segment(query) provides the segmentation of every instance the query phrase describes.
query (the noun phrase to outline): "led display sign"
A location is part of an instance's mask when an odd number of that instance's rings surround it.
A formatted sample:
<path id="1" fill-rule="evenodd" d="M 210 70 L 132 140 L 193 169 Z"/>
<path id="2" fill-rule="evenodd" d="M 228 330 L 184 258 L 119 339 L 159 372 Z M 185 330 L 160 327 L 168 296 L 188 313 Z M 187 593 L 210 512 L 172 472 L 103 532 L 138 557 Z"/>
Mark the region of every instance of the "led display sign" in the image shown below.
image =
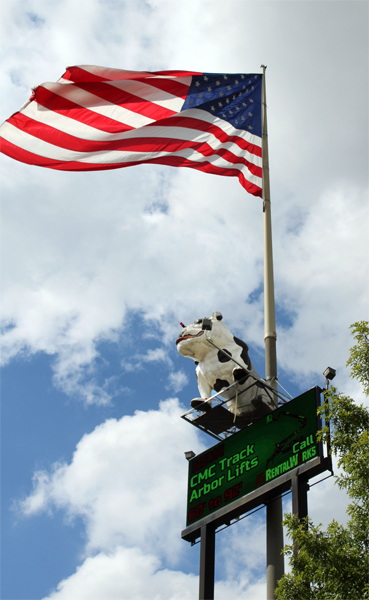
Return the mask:
<path id="1" fill-rule="evenodd" d="M 315 458 L 319 456 L 321 445 L 317 442 L 316 435 L 320 425 L 317 416 L 317 408 L 319 401 L 318 387 L 312 389 L 287 403 L 268 415 L 190 460 L 189 465 L 187 515 L 187 527 L 242 497 Z"/>

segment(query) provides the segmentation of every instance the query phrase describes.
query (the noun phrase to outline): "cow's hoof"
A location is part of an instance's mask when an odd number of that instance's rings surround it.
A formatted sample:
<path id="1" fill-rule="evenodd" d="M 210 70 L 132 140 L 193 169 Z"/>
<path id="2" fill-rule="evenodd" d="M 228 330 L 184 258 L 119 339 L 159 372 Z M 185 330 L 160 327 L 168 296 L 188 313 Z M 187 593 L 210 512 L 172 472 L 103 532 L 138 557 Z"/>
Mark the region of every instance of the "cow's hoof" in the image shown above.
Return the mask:
<path id="1" fill-rule="evenodd" d="M 205 400 L 201 398 L 196 398 L 191 400 L 191 407 L 197 410 L 201 410 L 205 412 L 207 412 L 211 409 L 211 405 Z"/>

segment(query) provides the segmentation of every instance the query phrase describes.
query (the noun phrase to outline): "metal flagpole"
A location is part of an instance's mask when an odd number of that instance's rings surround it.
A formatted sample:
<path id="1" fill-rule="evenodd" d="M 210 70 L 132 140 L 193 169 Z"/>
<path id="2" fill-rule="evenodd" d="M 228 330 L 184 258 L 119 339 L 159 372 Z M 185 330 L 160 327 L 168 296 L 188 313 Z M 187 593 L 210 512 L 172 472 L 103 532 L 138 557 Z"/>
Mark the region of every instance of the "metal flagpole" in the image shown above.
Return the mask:
<path id="1" fill-rule="evenodd" d="M 278 386 L 277 380 L 276 333 L 273 264 L 271 218 L 268 148 L 267 119 L 265 75 L 266 65 L 261 65 L 263 75 L 262 88 L 262 170 L 263 192 L 264 234 L 264 296 L 265 358 L 265 375 L 267 383 L 277 390 Z M 283 547 L 282 500 L 279 496 L 266 505 L 266 558 L 267 600 L 275 600 L 274 591 L 278 581 L 284 573 L 284 559 L 281 553 Z M 275 396 L 276 407 L 279 401 Z"/>

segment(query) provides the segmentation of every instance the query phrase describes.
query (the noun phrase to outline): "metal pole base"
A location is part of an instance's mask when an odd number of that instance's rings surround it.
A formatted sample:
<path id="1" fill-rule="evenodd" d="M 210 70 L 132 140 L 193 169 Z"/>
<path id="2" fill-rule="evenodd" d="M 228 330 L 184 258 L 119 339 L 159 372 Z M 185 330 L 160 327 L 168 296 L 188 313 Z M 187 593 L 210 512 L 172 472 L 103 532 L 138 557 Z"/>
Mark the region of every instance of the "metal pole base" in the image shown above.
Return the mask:
<path id="1" fill-rule="evenodd" d="M 206 525 L 201 528 L 200 564 L 199 598 L 199 600 L 214 600 L 214 585 L 215 563 L 215 529 L 208 525 Z"/>
<path id="2" fill-rule="evenodd" d="M 284 557 L 281 553 L 283 546 L 282 508 L 282 498 L 278 497 L 266 505 L 266 524 L 267 546 L 267 567 L 266 571 L 267 581 L 267 592 L 266 596 L 267 600 L 275 600 L 275 591 L 278 580 L 284 575 Z"/>

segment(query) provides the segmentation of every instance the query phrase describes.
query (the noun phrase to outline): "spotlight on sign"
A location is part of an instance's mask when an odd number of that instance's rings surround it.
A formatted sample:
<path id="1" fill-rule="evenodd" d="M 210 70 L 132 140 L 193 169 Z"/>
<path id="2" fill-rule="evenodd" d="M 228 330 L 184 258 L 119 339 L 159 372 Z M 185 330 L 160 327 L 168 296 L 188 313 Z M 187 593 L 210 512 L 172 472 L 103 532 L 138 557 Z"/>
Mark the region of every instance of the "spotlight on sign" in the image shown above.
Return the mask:
<path id="1" fill-rule="evenodd" d="M 336 374 L 336 370 L 330 367 L 327 367 L 325 371 L 323 373 L 324 377 L 329 380 L 333 380 L 335 378 Z"/>
<path id="2" fill-rule="evenodd" d="M 195 457 L 196 455 L 192 450 L 190 451 L 184 452 L 185 456 L 185 457 L 188 461 Z"/>

